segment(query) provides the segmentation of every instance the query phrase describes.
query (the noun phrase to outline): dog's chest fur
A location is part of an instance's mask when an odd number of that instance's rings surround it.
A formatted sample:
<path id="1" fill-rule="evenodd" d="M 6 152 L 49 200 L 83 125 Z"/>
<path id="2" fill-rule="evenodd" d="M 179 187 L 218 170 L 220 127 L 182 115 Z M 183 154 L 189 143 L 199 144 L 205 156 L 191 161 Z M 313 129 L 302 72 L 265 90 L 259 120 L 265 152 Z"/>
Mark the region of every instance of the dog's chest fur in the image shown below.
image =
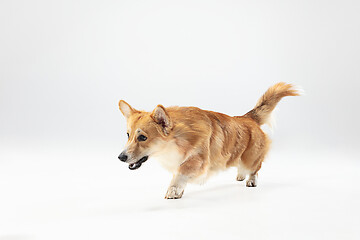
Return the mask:
<path id="1" fill-rule="evenodd" d="M 163 167 L 170 172 L 175 174 L 177 171 L 181 163 L 183 162 L 184 158 L 183 154 L 180 153 L 176 144 L 172 142 L 173 143 L 168 143 L 166 147 L 163 147 L 157 151 L 156 155 L 154 155 L 154 157 L 161 165 Z"/>

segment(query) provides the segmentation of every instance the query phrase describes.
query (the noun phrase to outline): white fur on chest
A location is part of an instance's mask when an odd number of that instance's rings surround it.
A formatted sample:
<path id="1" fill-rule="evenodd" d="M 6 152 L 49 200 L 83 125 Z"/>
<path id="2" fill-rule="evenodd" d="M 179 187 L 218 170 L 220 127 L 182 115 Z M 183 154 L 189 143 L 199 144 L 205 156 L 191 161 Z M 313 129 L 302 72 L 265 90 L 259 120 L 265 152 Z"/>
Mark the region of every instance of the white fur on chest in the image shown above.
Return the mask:
<path id="1" fill-rule="evenodd" d="M 163 147 L 157 151 L 154 157 L 161 165 L 163 167 L 170 172 L 175 174 L 177 171 L 179 167 L 184 160 L 184 156 L 179 151 L 176 144 L 174 143 L 169 143 L 164 147 Z"/>

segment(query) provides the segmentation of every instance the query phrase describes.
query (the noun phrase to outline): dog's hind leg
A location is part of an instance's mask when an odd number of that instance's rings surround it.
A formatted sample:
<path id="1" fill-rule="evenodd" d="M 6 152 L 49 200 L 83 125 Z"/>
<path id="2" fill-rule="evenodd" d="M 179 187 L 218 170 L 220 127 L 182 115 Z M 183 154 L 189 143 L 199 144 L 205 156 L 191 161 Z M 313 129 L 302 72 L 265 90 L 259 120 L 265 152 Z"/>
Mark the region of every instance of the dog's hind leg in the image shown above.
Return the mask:
<path id="1" fill-rule="evenodd" d="M 265 153 L 261 155 L 256 162 L 256 170 L 249 175 L 249 177 L 246 182 L 246 186 L 249 187 L 256 187 L 257 185 L 258 172 L 260 169 L 263 161 L 265 157 Z"/>
<path id="2" fill-rule="evenodd" d="M 245 180 L 247 175 L 248 175 L 249 171 L 246 170 L 242 164 L 239 164 L 238 169 L 236 180 L 238 181 L 242 181 Z"/>
<path id="3" fill-rule="evenodd" d="M 249 177 L 246 182 L 246 186 L 249 187 L 255 187 L 257 186 L 257 182 L 258 172 L 260 169 L 269 149 L 270 143 L 270 141 L 264 133 L 261 138 L 259 135 L 257 138 L 253 138 L 253 140 L 250 144 L 250 145 L 245 151 L 241 157 L 242 161 L 240 162 L 243 163 L 245 167 L 246 165 L 246 169 L 249 169 Z"/>
<path id="4" fill-rule="evenodd" d="M 257 185 L 257 179 L 258 175 L 256 172 L 255 174 L 251 174 L 246 182 L 246 186 L 249 187 L 256 187 Z"/>

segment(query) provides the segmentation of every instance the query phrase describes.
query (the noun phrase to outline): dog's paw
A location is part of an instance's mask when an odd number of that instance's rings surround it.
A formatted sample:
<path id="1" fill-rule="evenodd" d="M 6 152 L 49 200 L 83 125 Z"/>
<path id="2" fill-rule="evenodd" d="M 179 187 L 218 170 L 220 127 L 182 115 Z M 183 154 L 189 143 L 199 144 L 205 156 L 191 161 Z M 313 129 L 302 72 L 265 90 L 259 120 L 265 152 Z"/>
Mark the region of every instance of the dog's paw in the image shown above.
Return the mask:
<path id="1" fill-rule="evenodd" d="M 178 199 L 182 197 L 184 190 L 178 187 L 174 186 L 170 186 L 167 191 L 166 196 L 165 194 L 165 199 Z"/>
<path id="2" fill-rule="evenodd" d="M 257 174 L 252 174 L 254 175 L 250 175 L 248 181 L 247 179 L 246 186 L 249 187 L 256 187 L 257 185 Z"/>
<path id="3" fill-rule="evenodd" d="M 246 177 L 243 175 L 237 175 L 236 179 L 237 181 L 241 181 L 245 180 Z"/>
<path id="4" fill-rule="evenodd" d="M 246 187 L 256 187 L 257 185 L 256 180 L 254 179 L 249 179 L 246 183 Z"/>

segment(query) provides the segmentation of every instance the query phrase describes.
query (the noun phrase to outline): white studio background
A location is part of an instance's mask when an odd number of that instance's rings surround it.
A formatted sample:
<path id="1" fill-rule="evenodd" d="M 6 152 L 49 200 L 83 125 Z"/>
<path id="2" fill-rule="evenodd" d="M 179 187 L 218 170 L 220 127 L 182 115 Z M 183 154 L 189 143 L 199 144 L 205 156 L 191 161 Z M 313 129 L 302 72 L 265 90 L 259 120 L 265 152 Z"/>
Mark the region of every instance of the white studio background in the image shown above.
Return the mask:
<path id="1" fill-rule="evenodd" d="M 207 219 L 220 217 L 222 210 L 210 198 L 215 197 L 220 206 L 236 204 L 222 201 L 214 190 L 208 189 L 217 184 L 215 180 L 202 187 L 193 187 L 194 194 L 175 203 L 164 202 L 162 198 L 170 179 L 169 174 L 149 162 L 136 172 L 131 172 L 116 159 L 126 141 L 125 121 L 118 109 L 118 101 L 122 98 L 136 108 L 151 111 L 157 104 L 195 106 L 232 115 L 242 115 L 252 108 L 263 92 L 274 83 L 282 81 L 302 86 L 306 94 L 301 97 L 289 97 L 282 100 L 275 114 L 277 124 L 272 135 L 273 148 L 264 170 L 264 185 L 270 187 L 272 181 L 289 180 L 287 187 L 292 188 L 290 177 L 304 175 L 305 180 L 323 173 L 329 178 L 316 179 L 319 183 L 318 189 L 326 189 L 318 203 L 330 199 L 328 183 L 338 190 L 347 184 L 351 185 L 348 192 L 336 191 L 334 195 L 343 196 L 328 204 L 329 209 L 337 208 L 337 203 L 350 208 L 333 210 L 334 223 L 325 216 L 329 212 L 324 208 L 324 215 L 313 218 L 318 228 L 301 225 L 298 230 L 290 220 L 310 208 L 311 203 L 302 205 L 293 214 L 279 213 L 285 220 L 276 221 L 276 216 L 269 217 L 269 221 L 257 221 L 264 218 L 259 209 L 252 218 L 250 209 L 225 215 L 229 222 L 207 226 L 215 231 L 196 235 L 201 238 L 224 236 L 236 239 L 242 236 L 236 229 L 233 214 L 244 215 L 248 220 L 240 223 L 244 228 L 248 222 L 252 226 L 241 230 L 245 237 L 257 239 L 289 239 L 292 233 L 299 233 L 298 237 L 346 237 L 353 240 L 360 236 L 352 227 L 359 224 L 359 206 L 350 204 L 360 200 L 357 173 L 359 169 L 359 137 L 360 41 L 360 1 L 135 1 L 110 0 L 96 1 L 49 1 L 43 0 L 21 1 L 1 0 L 0 8 L 0 239 L 54 239 L 59 236 L 95 238 L 101 236 L 117 238 L 130 235 L 130 231 L 116 231 L 117 224 L 131 228 L 127 221 L 148 221 L 143 234 L 156 234 L 155 229 L 169 235 L 176 224 L 170 221 L 173 215 L 181 215 L 187 219 L 195 218 L 201 200 L 213 202 L 208 207 L 215 210 L 213 216 L 204 215 Z M 134 217 L 125 206 L 134 208 L 148 204 L 155 218 L 137 211 Z M 188 237 L 193 228 L 176 231 L 176 237 Z M 161 218 L 168 219 L 161 231 L 152 225 Z M 221 173 L 229 184 L 233 184 L 233 172 Z M 317 190 L 310 192 L 301 192 L 306 200 L 317 194 Z M 292 195 L 279 187 L 276 197 Z M 219 192 L 227 196 L 240 189 L 227 189 Z M 258 188 L 259 193 L 245 199 L 262 198 L 262 190 Z M 256 224 L 266 231 L 254 235 Z M 207 213 L 208 208 L 202 207 L 199 214 Z M 264 188 L 268 194 L 273 194 L 272 188 Z M 79 228 L 74 227 L 76 222 L 84 222 Z M 244 200 L 243 206 L 255 207 Z M 346 215 L 350 223 L 341 223 Z M 275 227 L 276 223 L 284 225 L 282 229 Z M 53 233 L 61 229 L 65 230 L 59 235 Z M 143 223 L 133 223 L 140 228 Z M 339 184 L 335 179 L 344 179 Z M 312 218 L 312 211 L 306 217 Z"/>

